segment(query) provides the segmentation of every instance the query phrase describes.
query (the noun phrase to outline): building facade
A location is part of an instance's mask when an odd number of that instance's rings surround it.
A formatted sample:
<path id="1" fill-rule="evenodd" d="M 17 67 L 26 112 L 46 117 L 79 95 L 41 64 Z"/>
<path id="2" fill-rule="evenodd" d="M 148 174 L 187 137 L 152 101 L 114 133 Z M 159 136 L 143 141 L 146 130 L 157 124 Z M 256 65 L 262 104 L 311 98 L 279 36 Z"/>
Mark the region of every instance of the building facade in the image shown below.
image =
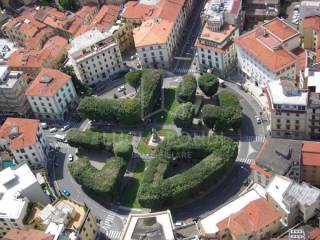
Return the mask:
<path id="1" fill-rule="evenodd" d="M 303 145 L 301 155 L 301 180 L 306 182 L 314 186 L 320 187 L 320 144 L 317 142 L 304 142 Z"/>
<path id="2" fill-rule="evenodd" d="M 320 48 L 320 16 L 310 16 L 312 17 L 307 17 L 303 19 L 303 31 L 302 29 L 303 35 L 303 45 L 305 49 L 314 50 L 314 51 Z"/>
<path id="3" fill-rule="evenodd" d="M 47 158 L 48 146 L 41 127 L 40 126 L 40 121 L 32 119 L 12 118 L 7 118 L 3 124 L 0 129 L 0 149 L 10 151 L 18 163 L 27 162 L 31 168 L 38 168 L 45 167 Z"/>
<path id="4" fill-rule="evenodd" d="M 103 33 L 98 30 L 94 29 L 87 32 L 77 37 L 71 41 L 71 47 L 68 52 L 71 62 L 76 74 L 79 79 L 87 84 L 91 85 L 95 84 L 99 82 L 107 82 L 112 80 L 116 76 L 124 70 L 124 67 L 120 51 L 119 46 L 114 40 L 113 36 L 108 32 Z"/>
<path id="5" fill-rule="evenodd" d="M 36 78 L 30 85 L 27 89 L 25 95 L 26 95 L 34 115 L 39 119 L 64 120 L 68 111 L 76 106 L 78 99 L 75 89 L 70 76 L 63 73 L 55 69 L 51 69 L 43 68 Z"/>
<path id="6" fill-rule="evenodd" d="M 260 87 L 266 87 L 267 82 L 277 80 L 282 77 L 286 77 L 292 79 L 296 79 L 298 57 L 294 53 L 295 49 L 299 48 L 300 42 L 300 34 L 288 24 L 278 18 L 274 18 L 274 19 L 251 31 L 242 35 L 235 40 L 238 60 L 238 71 L 249 81 Z"/>
<path id="7" fill-rule="evenodd" d="M 30 112 L 30 107 L 28 103 L 27 99 L 24 93 L 27 87 L 27 81 L 22 77 L 23 72 L 17 71 L 10 71 L 7 66 L 0 66 L 0 115 L 19 116 L 27 116 Z"/>

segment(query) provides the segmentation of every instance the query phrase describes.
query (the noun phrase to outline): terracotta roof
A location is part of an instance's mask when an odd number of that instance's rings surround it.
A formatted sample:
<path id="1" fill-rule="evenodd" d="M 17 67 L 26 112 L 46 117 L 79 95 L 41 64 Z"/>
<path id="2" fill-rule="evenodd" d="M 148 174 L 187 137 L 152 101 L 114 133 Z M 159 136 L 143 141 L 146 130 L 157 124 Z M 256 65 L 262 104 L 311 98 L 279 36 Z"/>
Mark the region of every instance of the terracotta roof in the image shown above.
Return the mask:
<path id="1" fill-rule="evenodd" d="M 25 95 L 30 96 L 54 96 L 60 89 L 62 87 L 72 78 L 70 76 L 59 71 L 60 70 L 43 68 L 40 73 L 39 73 L 35 79 L 27 89 L 25 93 Z M 50 83 L 45 83 L 41 82 L 45 79 L 50 79 Z"/>
<path id="2" fill-rule="evenodd" d="M 50 52 L 53 59 L 58 60 L 64 52 L 68 45 L 68 40 L 62 37 L 57 35 L 50 38 L 48 40 L 45 44 L 43 48 L 44 49 L 46 49 Z"/>
<path id="3" fill-rule="evenodd" d="M 217 224 L 219 230 L 229 230 L 232 235 L 243 234 L 248 234 L 257 232 L 264 228 L 268 225 L 271 225 L 275 220 L 280 220 L 280 216 L 278 212 L 273 207 L 265 198 L 261 198 L 251 202 L 238 212 L 226 218 L 222 221 Z"/>
<path id="4" fill-rule="evenodd" d="M 320 143 L 312 142 L 304 142 L 303 145 L 301 153 L 301 157 L 302 165 L 311 166 L 320 166 Z"/>
<path id="5" fill-rule="evenodd" d="M 296 36 L 299 35 L 299 32 L 297 31 L 288 24 L 278 18 L 274 18 L 274 19 L 262 25 L 265 28 L 271 33 L 282 41 L 284 41 Z"/>
<path id="6" fill-rule="evenodd" d="M 45 233 L 42 231 L 34 229 L 23 230 L 15 229 L 10 229 L 7 233 L 2 239 L 3 240 L 52 240 L 54 239 L 54 235 L 49 234 Z"/>
<path id="7" fill-rule="evenodd" d="M 297 60 L 296 67 L 296 75 L 299 76 L 300 72 L 300 71 L 304 70 L 307 66 L 307 54 L 306 50 L 300 47 L 293 49 L 291 52 L 295 55 Z"/>
<path id="8" fill-rule="evenodd" d="M 280 47 L 282 42 L 281 41 L 285 39 L 290 38 L 299 34 L 290 27 L 284 27 L 288 25 L 277 18 L 268 23 L 264 25 L 263 25 L 235 39 L 235 43 L 244 49 L 252 56 L 273 72 L 276 72 L 284 68 L 297 62 L 297 57 L 292 53 Z M 283 32 L 280 31 L 282 28 Z"/>
<path id="9" fill-rule="evenodd" d="M 198 39 L 195 44 L 195 47 L 200 48 L 207 49 L 214 52 L 222 53 L 226 51 L 234 42 L 233 40 L 229 41 L 223 48 L 216 48 L 211 46 L 205 45 L 200 43 Z"/>
<path id="10" fill-rule="evenodd" d="M 224 24 L 224 25 L 220 32 L 215 32 L 209 29 L 207 23 L 204 26 L 202 31 L 199 37 L 199 39 L 202 39 L 212 41 L 217 43 L 221 43 L 227 39 L 234 31 L 237 28 L 229 24 Z"/>
<path id="11" fill-rule="evenodd" d="M 168 41 L 169 37 L 174 25 L 174 23 L 167 20 L 161 19 L 151 19 L 142 23 L 140 27 L 134 29 L 133 34 L 134 32 L 134 39 L 135 45 L 136 47 L 140 47 L 157 44 L 164 44 Z"/>
<path id="12" fill-rule="evenodd" d="M 309 240 L 320 240 L 320 228 L 316 228 L 312 230 L 309 235 Z"/>
<path id="13" fill-rule="evenodd" d="M 13 149 L 18 149 L 26 147 L 35 144 L 37 141 L 37 131 L 40 121 L 35 119 L 12 118 L 7 118 L 6 120 L 0 128 L 0 138 L 3 138 L 7 139 L 9 134 L 13 127 L 17 127 L 19 135 L 11 140 L 10 147 L 11 151 Z"/>
<path id="14" fill-rule="evenodd" d="M 303 27 L 306 28 L 311 28 L 315 31 L 319 32 L 320 30 L 320 16 L 312 16 L 304 18 L 303 23 Z"/>

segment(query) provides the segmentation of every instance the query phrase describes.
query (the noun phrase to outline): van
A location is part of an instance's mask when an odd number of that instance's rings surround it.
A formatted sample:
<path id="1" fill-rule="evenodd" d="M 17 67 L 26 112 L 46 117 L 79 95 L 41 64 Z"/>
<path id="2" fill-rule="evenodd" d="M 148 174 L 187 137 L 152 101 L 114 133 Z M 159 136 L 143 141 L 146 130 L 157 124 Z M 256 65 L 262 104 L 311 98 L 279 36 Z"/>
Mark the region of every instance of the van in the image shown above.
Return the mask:
<path id="1" fill-rule="evenodd" d="M 219 78 L 219 86 L 221 87 L 225 87 L 225 81 Z"/>
<path id="2" fill-rule="evenodd" d="M 66 141 L 66 139 L 64 135 L 57 134 L 53 137 L 55 137 L 57 141 L 64 142 Z"/>

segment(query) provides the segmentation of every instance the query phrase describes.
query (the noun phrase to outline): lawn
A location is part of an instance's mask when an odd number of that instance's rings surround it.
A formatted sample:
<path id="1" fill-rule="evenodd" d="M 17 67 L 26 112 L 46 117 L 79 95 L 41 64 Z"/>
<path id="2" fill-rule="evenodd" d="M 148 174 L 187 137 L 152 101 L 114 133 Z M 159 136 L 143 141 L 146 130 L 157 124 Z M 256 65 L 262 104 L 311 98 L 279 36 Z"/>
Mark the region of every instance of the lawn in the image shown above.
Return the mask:
<path id="1" fill-rule="evenodd" d="M 152 132 L 152 130 L 151 129 L 147 129 L 143 131 L 141 140 L 140 141 L 137 147 L 138 152 L 141 154 L 149 154 L 153 152 L 153 151 L 149 145 L 148 146 L 148 142 L 151 136 Z M 157 129 L 157 131 L 160 136 L 165 136 L 163 137 L 168 138 L 176 136 L 176 132 L 174 130 L 168 129 Z"/>
<path id="2" fill-rule="evenodd" d="M 121 196 L 121 200 L 120 201 L 123 206 L 134 208 L 142 208 L 137 200 L 137 195 L 139 188 L 140 184 L 143 180 L 145 171 L 149 163 L 148 161 L 139 161 L 134 171 L 134 173 L 133 177 L 129 183 Z"/>
<path id="3" fill-rule="evenodd" d="M 113 132 L 103 132 L 104 136 L 105 139 L 109 142 L 119 142 L 117 141 L 127 140 L 128 142 L 132 142 L 132 135 L 127 133 Z"/>
<path id="4" fill-rule="evenodd" d="M 173 114 L 175 110 L 179 104 L 176 100 L 175 97 L 175 89 L 167 88 L 165 90 L 164 88 L 165 102 L 165 107 L 166 111 L 158 114 L 153 117 L 153 121 L 157 123 L 164 124 L 173 124 Z"/>

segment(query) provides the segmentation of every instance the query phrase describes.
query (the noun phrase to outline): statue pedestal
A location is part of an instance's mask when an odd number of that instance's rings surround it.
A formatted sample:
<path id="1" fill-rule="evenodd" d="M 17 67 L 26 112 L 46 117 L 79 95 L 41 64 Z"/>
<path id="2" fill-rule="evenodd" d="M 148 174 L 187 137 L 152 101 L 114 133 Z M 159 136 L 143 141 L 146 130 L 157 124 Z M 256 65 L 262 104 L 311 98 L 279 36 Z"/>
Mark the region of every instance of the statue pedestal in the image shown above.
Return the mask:
<path id="1" fill-rule="evenodd" d="M 162 142 L 164 139 L 164 137 L 162 136 L 157 136 L 155 140 L 154 136 L 153 134 L 149 140 L 148 145 L 152 147 L 154 147 L 158 146 L 158 144 Z"/>

